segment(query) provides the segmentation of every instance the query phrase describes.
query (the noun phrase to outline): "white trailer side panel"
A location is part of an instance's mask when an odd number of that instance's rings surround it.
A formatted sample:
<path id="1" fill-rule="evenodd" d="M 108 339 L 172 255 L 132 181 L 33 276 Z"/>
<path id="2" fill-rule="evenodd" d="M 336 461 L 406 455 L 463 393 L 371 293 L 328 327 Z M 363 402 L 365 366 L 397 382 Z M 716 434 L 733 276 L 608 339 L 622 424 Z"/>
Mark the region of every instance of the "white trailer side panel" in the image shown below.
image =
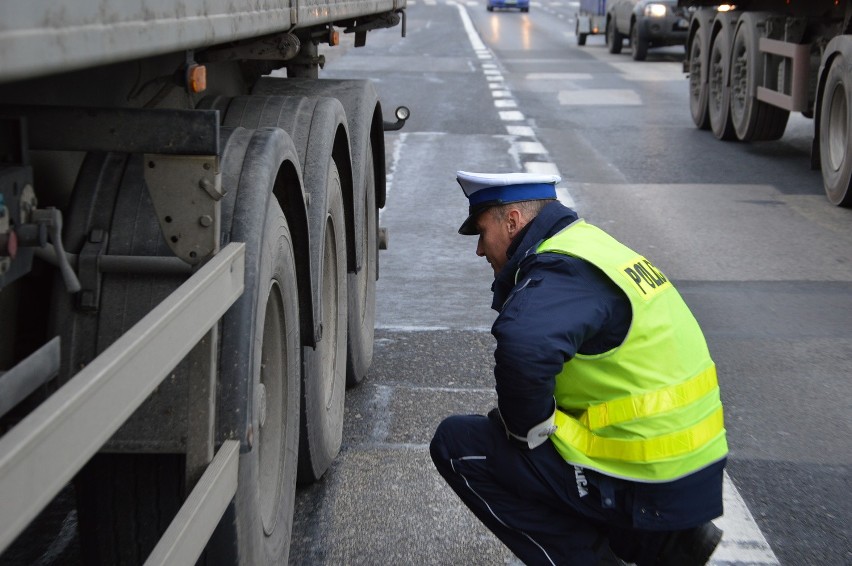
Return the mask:
<path id="1" fill-rule="evenodd" d="M 0 2 L 0 82 L 6 82 L 212 45 L 340 20 L 392 11 L 405 6 L 405 0 L 316 0 L 303 2 L 296 0 L 145 0 L 130 2 L 123 0 L 28 0 Z"/>

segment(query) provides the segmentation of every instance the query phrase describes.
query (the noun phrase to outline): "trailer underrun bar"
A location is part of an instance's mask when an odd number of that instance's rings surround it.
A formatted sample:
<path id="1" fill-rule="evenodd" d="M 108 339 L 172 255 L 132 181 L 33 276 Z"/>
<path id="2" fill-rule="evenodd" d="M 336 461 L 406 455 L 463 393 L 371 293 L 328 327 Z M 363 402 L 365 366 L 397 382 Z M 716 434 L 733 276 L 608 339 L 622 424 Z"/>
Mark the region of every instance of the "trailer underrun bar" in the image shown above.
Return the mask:
<path id="1" fill-rule="evenodd" d="M 4 497 L 0 509 L 0 554 L 4 551 L 37 515 L 142 403 L 154 389 L 206 334 L 244 291 L 245 244 L 231 242 L 162 302 L 16 426 L 0 439 L 0 491 Z M 215 526 L 236 489 L 236 464 L 239 447 L 226 442 L 182 508 L 169 531 L 170 541 L 154 552 L 158 556 L 186 556 L 197 549 L 180 549 L 179 542 L 187 538 L 174 534 L 186 529 L 179 524 L 182 517 L 208 515 L 209 519 L 192 526 L 196 533 Z M 203 545 L 189 536 L 188 545 Z"/>

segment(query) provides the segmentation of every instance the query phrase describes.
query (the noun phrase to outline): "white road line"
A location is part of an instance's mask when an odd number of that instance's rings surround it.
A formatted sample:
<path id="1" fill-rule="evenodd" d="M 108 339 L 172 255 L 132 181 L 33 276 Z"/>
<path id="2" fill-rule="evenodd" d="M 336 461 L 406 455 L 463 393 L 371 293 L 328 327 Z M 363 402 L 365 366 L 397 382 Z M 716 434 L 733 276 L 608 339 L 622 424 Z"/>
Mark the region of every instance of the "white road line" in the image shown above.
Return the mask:
<path id="1" fill-rule="evenodd" d="M 682 67 L 679 63 L 667 62 L 652 62 L 640 66 L 619 62 L 609 62 L 610 65 L 615 68 L 622 74 L 622 78 L 629 81 L 640 82 L 658 82 L 663 81 L 682 82 L 686 81 Z"/>
<path id="2" fill-rule="evenodd" d="M 528 126 L 523 126 L 511 125 L 507 126 L 507 130 L 510 135 L 521 137 L 535 137 L 534 129 Z"/>
<path id="3" fill-rule="evenodd" d="M 780 563 L 753 518 L 744 501 L 728 475 L 725 472 L 723 493 L 724 507 L 724 516 L 714 521 L 717 526 L 724 531 L 723 538 L 713 555 L 710 564 L 714 566 L 774 566 Z"/>
<path id="4" fill-rule="evenodd" d="M 518 111 L 502 111 L 498 113 L 502 121 L 522 121 L 526 119 L 522 112 Z"/>
<path id="5" fill-rule="evenodd" d="M 542 72 L 535 72 L 526 74 L 526 80 L 590 80 L 593 78 L 591 74 L 587 73 L 564 73 Z"/>
<path id="6" fill-rule="evenodd" d="M 478 52 L 487 51 L 487 48 L 481 39 L 478 33 L 473 25 L 465 7 L 459 4 L 457 7 L 465 30 L 469 40 L 474 50 Z"/>
<path id="7" fill-rule="evenodd" d="M 400 132 L 398 135 L 393 148 L 391 162 L 386 173 L 386 187 L 385 192 L 386 196 L 390 194 L 393 186 L 394 177 L 401 155 L 404 144 L 408 134 Z M 381 222 L 381 217 L 384 209 L 379 209 L 379 219 Z"/>
<path id="8" fill-rule="evenodd" d="M 594 105 L 595 106 L 609 105 L 628 106 L 635 106 L 642 105 L 641 99 L 635 91 L 627 89 L 584 89 L 582 90 L 563 90 L 558 93 L 557 99 L 561 105 L 572 106 Z"/>
<path id="9" fill-rule="evenodd" d="M 548 162 L 528 161 L 524 163 L 526 171 L 530 173 L 560 175 L 559 171 L 555 164 Z M 567 206 L 574 209 L 573 201 L 568 193 L 567 189 L 563 187 L 557 187 L 557 196 L 558 200 Z M 565 196 L 560 198 L 560 194 Z"/>
<path id="10" fill-rule="evenodd" d="M 547 151 L 541 143 L 537 141 L 519 141 L 515 143 L 515 147 L 517 148 L 520 153 L 529 154 L 537 154 L 546 155 Z"/>
<path id="11" fill-rule="evenodd" d="M 549 156 L 544 146 L 536 140 L 534 130 L 528 126 L 520 126 L 515 123 L 527 121 L 524 115 L 521 111 L 504 109 L 517 108 L 517 103 L 512 96 L 511 92 L 505 87 L 503 77 L 498 65 L 494 63 L 484 63 L 481 65 L 483 74 L 489 82 L 489 87 L 492 91 L 493 103 L 501 120 L 506 123 L 507 132 L 513 136 L 518 137 L 533 138 L 529 140 L 517 140 L 512 142 L 509 151 L 516 158 L 525 171 L 530 172 L 553 174 L 559 175 L 559 171 L 555 164 L 549 161 Z M 471 44 L 480 57 L 487 49 L 472 23 L 465 7 L 460 4 L 456 4 L 461 19 Z M 560 187 L 558 191 L 559 200 L 569 206 L 573 207 L 573 201 L 565 188 Z M 534 161 L 529 159 L 530 155 L 539 158 L 543 158 L 547 161 Z"/>

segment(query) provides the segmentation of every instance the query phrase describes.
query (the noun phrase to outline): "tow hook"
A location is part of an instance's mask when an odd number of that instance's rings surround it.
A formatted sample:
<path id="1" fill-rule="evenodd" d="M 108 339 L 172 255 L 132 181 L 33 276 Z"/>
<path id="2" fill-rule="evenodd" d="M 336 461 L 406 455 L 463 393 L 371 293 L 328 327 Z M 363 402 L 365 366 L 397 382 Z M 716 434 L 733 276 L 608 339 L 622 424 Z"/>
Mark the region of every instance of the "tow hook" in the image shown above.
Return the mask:
<path id="1" fill-rule="evenodd" d="M 410 110 L 405 106 L 398 106 L 395 111 L 396 122 L 383 121 L 383 131 L 394 131 L 399 130 L 403 127 L 410 116 Z"/>

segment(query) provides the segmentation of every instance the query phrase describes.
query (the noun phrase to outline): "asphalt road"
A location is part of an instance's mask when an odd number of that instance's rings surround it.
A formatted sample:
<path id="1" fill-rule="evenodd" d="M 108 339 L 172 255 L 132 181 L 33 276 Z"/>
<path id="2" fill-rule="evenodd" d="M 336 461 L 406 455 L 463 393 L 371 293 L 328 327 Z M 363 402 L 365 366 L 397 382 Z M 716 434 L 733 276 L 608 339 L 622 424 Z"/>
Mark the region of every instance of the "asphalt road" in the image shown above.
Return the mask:
<path id="1" fill-rule="evenodd" d="M 481 528 L 441 482 L 428 458 L 428 443 L 435 426 L 448 414 L 486 412 L 493 404 L 490 268 L 474 254 L 475 240 L 455 234 L 467 206 L 454 179 L 455 171 L 556 171 L 563 177 L 561 197 L 582 215 L 646 255 L 676 283 L 702 325 L 719 369 L 731 451 L 726 489 L 725 541 L 714 557 L 714 564 L 852 564 L 850 481 L 852 417 L 852 343 L 849 322 L 852 318 L 852 211 L 833 208 L 823 196 L 819 172 L 808 169 L 812 122 L 794 114 L 781 141 L 758 144 L 724 143 L 695 128 L 689 116 L 681 48 L 652 49 L 645 63 L 607 53 L 602 36 L 590 37 L 585 47 L 578 47 L 573 33 L 576 2 L 534 1 L 529 14 L 485 11 L 484 4 L 417 0 L 409 4 L 406 39 L 396 29 L 373 34 L 366 47 L 329 54 L 328 75 L 353 78 L 367 75 L 376 81 L 387 113 L 397 104 L 409 105 L 413 116 L 401 132 L 388 134 L 389 197 L 380 222 L 390 230 L 390 249 L 381 253 L 375 362 L 366 382 L 349 392 L 343 452 L 320 483 L 300 491 L 291 564 L 503 564 L 514 560 L 495 538 Z"/>
<path id="2" fill-rule="evenodd" d="M 375 359 L 366 381 L 347 392 L 343 451 L 319 483 L 299 489 L 290 563 L 304 565 L 488 565 L 517 563 L 510 553 L 462 506 L 433 470 L 427 447 L 437 423 L 452 413 L 483 413 L 494 405 L 489 266 L 474 254 L 475 240 L 455 233 L 467 210 L 454 171 L 552 171 L 561 174 L 560 199 L 652 260 L 678 286 L 703 327 L 719 370 L 731 451 L 726 486 L 725 540 L 713 560 L 714 565 L 852 565 L 850 474 L 852 467 L 852 330 L 852 211 L 833 208 L 823 197 L 819 173 L 808 169 L 812 122 L 794 115 L 782 140 L 760 144 L 722 143 L 691 125 L 680 48 L 650 50 L 647 62 L 632 62 L 629 53 L 609 55 L 598 35 L 579 48 L 572 32 L 577 2 L 538 0 L 527 14 L 485 11 L 484 2 L 409 1 L 406 38 L 400 39 L 400 28 L 369 33 L 367 47 L 354 49 L 348 36 L 343 45 L 326 51 L 325 77 L 374 79 L 389 120 L 395 105 L 409 105 L 413 115 L 403 130 L 387 134 L 388 198 L 380 223 L 389 229 L 390 247 L 381 253 Z M 76 564 L 75 515 L 66 491 L 52 507 L 50 541 L 15 564 Z"/>

